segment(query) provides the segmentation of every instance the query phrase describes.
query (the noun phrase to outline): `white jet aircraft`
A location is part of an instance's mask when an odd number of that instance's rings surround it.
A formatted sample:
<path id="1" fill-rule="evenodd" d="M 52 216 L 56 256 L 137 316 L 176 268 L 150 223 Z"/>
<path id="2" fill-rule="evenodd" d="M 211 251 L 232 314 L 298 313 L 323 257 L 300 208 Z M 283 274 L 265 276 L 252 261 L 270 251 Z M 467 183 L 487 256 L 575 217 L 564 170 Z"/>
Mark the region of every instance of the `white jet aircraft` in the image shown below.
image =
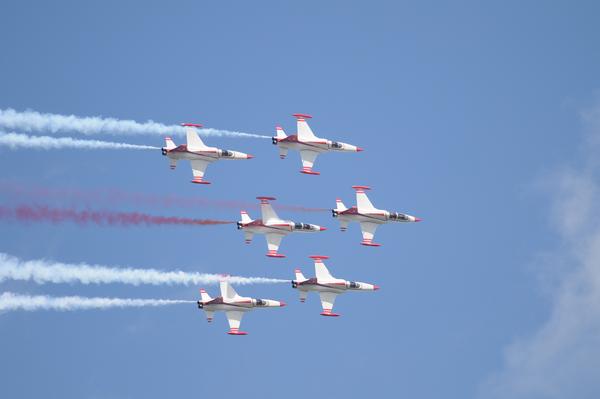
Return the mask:
<path id="1" fill-rule="evenodd" d="M 178 160 L 190 160 L 194 178 L 191 182 L 198 184 L 209 184 L 211 183 L 203 179 L 207 166 L 211 163 L 222 159 L 229 160 L 251 159 L 254 156 L 240 152 L 225 150 L 213 147 L 206 146 L 199 136 L 196 129 L 203 126 L 199 124 L 184 123 L 180 124 L 185 127 L 187 144 L 176 146 L 171 137 L 165 137 L 165 146 L 161 150 L 163 155 L 170 159 L 170 168 L 175 169 Z"/>
<path id="2" fill-rule="evenodd" d="M 285 302 L 267 299 L 258 299 L 239 296 L 227 280 L 223 279 L 220 283 L 221 296 L 212 299 L 204 289 L 200 289 L 201 300 L 197 301 L 198 308 L 204 310 L 208 323 L 212 322 L 213 316 L 215 311 L 225 311 L 230 328 L 227 334 L 234 335 L 245 335 L 248 333 L 238 330 L 244 313 L 253 310 L 254 308 L 275 307 L 281 307 L 286 306 Z"/>
<path id="3" fill-rule="evenodd" d="M 309 118 L 313 118 L 309 115 L 301 114 L 293 114 L 297 119 L 297 135 L 286 136 L 283 129 L 279 126 L 276 127 L 276 136 L 272 138 L 273 145 L 278 145 L 281 159 L 285 158 L 289 149 L 299 150 L 303 166 L 300 172 L 305 174 L 318 175 L 321 174 L 312 170 L 316 157 L 321 153 L 332 151 L 353 152 L 359 152 L 364 150 L 362 148 L 349 144 L 316 137 L 306 121 Z"/>
<path id="4" fill-rule="evenodd" d="M 324 264 L 322 259 L 328 259 L 328 256 L 310 256 L 314 261 L 315 271 L 316 277 L 306 279 L 299 268 L 295 270 L 295 275 L 296 279 L 292 281 L 292 287 L 299 290 L 300 297 L 300 301 L 305 302 L 307 296 L 310 291 L 314 291 L 319 293 L 323 310 L 321 316 L 338 316 L 340 314 L 332 313 L 332 309 L 337 295 L 342 294 L 348 291 L 370 291 L 379 290 L 378 286 L 369 283 L 349 281 L 342 279 L 334 278 Z"/>
<path id="5" fill-rule="evenodd" d="M 363 239 L 361 244 L 367 246 L 378 246 L 382 245 L 371 242 L 376 230 L 379 225 L 391 222 L 418 222 L 423 219 L 406 214 L 378 209 L 374 207 L 365 193 L 365 190 L 371 190 L 366 186 L 352 186 L 356 191 L 356 200 L 357 206 L 347 209 L 340 199 L 336 199 L 336 209 L 332 209 L 333 217 L 339 218 L 341 231 L 346 231 L 349 222 L 359 222 L 361 227 Z"/>
<path id="6" fill-rule="evenodd" d="M 244 231 L 246 244 L 250 244 L 254 234 L 265 234 L 268 247 L 268 252 L 266 256 L 278 258 L 283 258 L 286 256 L 277 252 L 283 237 L 291 233 L 298 232 L 308 233 L 322 231 L 326 230 L 326 228 L 313 224 L 301 223 L 280 219 L 268 201 L 276 199 L 272 197 L 257 197 L 260 201 L 262 219 L 252 220 L 246 211 L 241 211 L 241 221 L 237 222 L 237 228 Z"/>

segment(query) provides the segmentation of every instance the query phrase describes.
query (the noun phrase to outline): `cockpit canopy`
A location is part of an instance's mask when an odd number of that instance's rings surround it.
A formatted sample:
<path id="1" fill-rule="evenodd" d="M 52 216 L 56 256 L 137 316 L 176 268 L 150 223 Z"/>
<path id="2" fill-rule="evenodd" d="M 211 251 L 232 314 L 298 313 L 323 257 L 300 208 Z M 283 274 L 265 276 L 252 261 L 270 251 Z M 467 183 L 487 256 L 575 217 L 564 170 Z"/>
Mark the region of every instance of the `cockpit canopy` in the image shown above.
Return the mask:
<path id="1" fill-rule="evenodd" d="M 266 306 L 267 304 L 268 303 L 264 300 L 260 299 L 256 299 L 255 302 L 256 302 L 256 306 Z"/>
<path id="2" fill-rule="evenodd" d="M 351 288 L 357 289 L 360 288 L 360 284 L 356 282 L 351 281 L 349 282 L 348 283 L 348 287 Z"/>
<path id="3" fill-rule="evenodd" d="M 221 156 L 226 157 L 231 157 L 233 156 L 233 152 L 226 150 L 222 150 L 221 155 Z"/>
<path id="4" fill-rule="evenodd" d="M 408 220 L 408 217 L 404 214 L 396 212 L 390 212 L 389 217 L 392 220 Z"/>
<path id="5" fill-rule="evenodd" d="M 334 141 L 330 143 L 332 148 L 340 149 L 344 146 L 342 144 Z"/>
<path id="6" fill-rule="evenodd" d="M 310 224 L 302 223 L 295 223 L 294 225 L 294 229 L 297 230 L 311 230 L 313 229 L 311 225 Z"/>

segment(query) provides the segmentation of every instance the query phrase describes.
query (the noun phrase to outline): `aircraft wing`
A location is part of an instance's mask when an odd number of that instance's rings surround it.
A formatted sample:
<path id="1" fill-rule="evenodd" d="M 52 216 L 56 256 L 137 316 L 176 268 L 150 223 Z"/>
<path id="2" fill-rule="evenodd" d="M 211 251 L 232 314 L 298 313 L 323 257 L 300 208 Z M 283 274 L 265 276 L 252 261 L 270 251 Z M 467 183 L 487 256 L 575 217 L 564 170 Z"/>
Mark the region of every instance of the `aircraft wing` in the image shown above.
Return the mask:
<path id="1" fill-rule="evenodd" d="M 270 233 L 265 235 L 268 247 L 268 256 L 276 256 L 283 257 L 283 255 L 278 254 L 278 250 L 281 241 L 284 236 L 280 234 Z"/>
<path id="2" fill-rule="evenodd" d="M 369 187 L 363 186 L 352 186 L 356 191 L 356 200 L 357 208 L 359 213 L 368 213 L 373 212 L 377 210 L 373 205 L 366 194 L 364 190 L 369 190 Z"/>
<path id="3" fill-rule="evenodd" d="M 376 244 L 372 243 L 372 240 L 374 236 L 376 230 L 378 226 L 378 224 L 369 222 L 360 222 L 361 229 L 363 238 L 363 240 L 360 244 L 371 246 L 378 246 L 381 244 Z"/>
<path id="4" fill-rule="evenodd" d="M 239 327 L 243 316 L 243 312 L 237 311 L 226 311 L 226 317 L 227 317 L 230 328 L 228 334 L 233 335 L 244 335 L 247 333 L 239 331 Z"/>
<path id="5" fill-rule="evenodd" d="M 311 118 L 310 116 L 301 114 L 297 114 L 293 115 L 297 118 L 297 136 L 300 141 L 315 141 L 319 139 L 314 135 L 311 129 L 306 120 L 306 118 Z"/>
<path id="6" fill-rule="evenodd" d="M 321 315 L 328 316 L 338 316 L 338 314 L 332 313 L 332 309 L 334 305 L 335 300 L 337 296 L 337 294 L 329 292 L 321 292 L 319 293 L 323 310 L 323 314 L 322 312 Z"/>
<path id="7" fill-rule="evenodd" d="M 315 257 L 315 261 L 314 265 L 315 269 L 315 273 L 318 280 L 330 280 L 334 279 L 327 268 L 323 262 L 321 258 Z"/>
<path id="8" fill-rule="evenodd" d="M 318 172 L 314 172 L 313 173 L 312 168 L 317 157 L 319 155 L 318 152 L 309 150 L 301 150 L 300 153 L 301 158 L 303 167 L 301 171 L 302 173 L 311 174 L 319 174 Z"/>
<path id="9" fill-rule="evenodd" d="M 198 151 L 208 148 L 200 138 L 197 132 L 196 127 L 190 126 L 185 127 L 187 143 L 187 147 L 189 151 Z"/>
<path id="10" fill-rule="evenodd" d="M 274 210 L 272 206 L 269 201 L 271 200 L 275 200 L 275 198 L 271 197 L 258 197 L 256 198 L 260 200 L 260 206 L 262 218 L 263 222 L 266 223 L 271 219 L 275 219 L 279 220 L 279 218 L 277 214 Z"/>
<path id="11" fill-rule="evenodd" d="M 205 161 L 201 160 L 191 160 L 191 165 L 194 178 L 192 181 L 193 183 L 204 184 L 210 184 L 202 179 L 205 173 L 207 167 L 209 163 Z"/>
<path id="12" fill-rule="evenodd" d="M 230 299 L 230 300 L 238 297 L 239 296 L 232 286 L 231 285 L 226 279 L 222 279 L 220 282 L 220 286 L 221 296 L 225 299 Z"/>

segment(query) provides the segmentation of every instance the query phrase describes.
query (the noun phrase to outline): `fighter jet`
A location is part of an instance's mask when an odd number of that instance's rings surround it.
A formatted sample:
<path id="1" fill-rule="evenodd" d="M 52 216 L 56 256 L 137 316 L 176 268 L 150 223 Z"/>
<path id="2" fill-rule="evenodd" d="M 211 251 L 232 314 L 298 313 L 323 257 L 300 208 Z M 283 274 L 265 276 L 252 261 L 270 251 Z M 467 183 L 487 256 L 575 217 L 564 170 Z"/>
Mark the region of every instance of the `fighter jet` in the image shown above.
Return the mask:
<path id="1" fill-rule="evenodd" d="M 165 147 L 161 148 L 162 154 L 170 159 L 170 169 L 175 169 L 178 160 L 190 160 L 194 179 L 190 182 L 198 184 L 209 184 L 211 183 L 203 179 L 207 166 L 211 163 L 222 159 L 229 160 L 251 159 L 253 156 L 245 153 L 220 149 L 206 146 L 197 133 L 196 129 L 203 126 L 199 124 L 187 123 L 180 124 L 185 127 L 187 144 L 176 146 L 171 137 L 165 137 Z"/>
<path id="2" fill-rule="evenodd" d="M 382 245 L 371 242 L 376 230 L 379 225 L 391 222 L 418 222 L 423 219 L 406 214 L 378 209 L 374 207 L 365 193 L 365 190 L 371 190 L 366 186 L 352 186 L 356 191 L 356 198 L 357 206 L 347 209 L 340 199 L 336 199 L 336 209 L 332 209 L 333 217 L 337 217 L 340 222 L 340 231 L 345 232 L 349 223 L 355 221 L 360 223 L 363 239 L 361 244 L 367 246 L 378 246 Z"/>
<path id="3" fill-rule="evenodd" d="M 326 230 L 326 228 L 313 224 L 302 223 L 285 220 L 280 219 L 268 201 L 276 199 L 272 197 L 257 197 L 260 201 L 262 219 L 256 220 L 252 220 L 246 211 L 241 211 L 241 221 L 237 222 L 237 229 L 244 230 L 245 236 L 245 243 L 250 244 L 254 234 L 265 234 L 268 247 L 268 252 L 265 256 L 277 258 L 283 258 L 286 256 L 277 252 L 283 237 L 291 233 L 299 232 L 308 233 L 322 231 Z"/>
<path id="4" fill-rule="evenodd" d="M 220 283 L 221 296 L 212 299 L 204 289 L 200 289 L 201 299 L 197 301 L 198 308 L 204 310 L 208 323 L 212 322 L 213 316 L 215 311 L 225 311 L 230 328 L 227 334 L 234 335 L 245 335 L 248 333 L 238 330 L 244 313 L 253 310 L 254 308 L 277 307 L 282 307 L 286 305 L 284 302 L 267 299 L 258 299 L 239 296 L 226 279 L 222 279 Z"/>
<path id="5" fill-rule="evenodd" d="M 300 301 L 305 302 L 308 292 L 314 291 L 319 293 L 323 310 L 321 316 L 331 316 L 336 317 L 340 314 L 332 313 L 332 309 L 337 295 L 342 294 L 348 291 L 370 291 L 379 290 L 378 286 L 367 283 L 350 281 L 334 278 L 324 264 L 322 259 L 328 259 L 328 256 L 310 256 L 314 261 L 315 271 L 316 277 L 306 279 L 300 269 L 295 269 L 295 275 L 296 279 L 292 281 L 292 287 L 299 290 L 300 297 Z"/>
<path id="6" fill-rule="evenodd" d="M 281 126 L 276 126 L 276 136 L 272 138 L 272 144 L 279 146 L 280 158 L 284 160 L 289 149 L 299 150 L 303 166 L 300 172 L 305 174 L 318 175 L 321 173 L 312 170 L 316 157 L 321 153 L 332 151 L 353 152 L 359 152 L 364 150 L 362 148 L 349 144 L 316 137 L 306 121 L 306 119 L 313 118 L 309 115 L 299 114 L 292 115 L 297 118 L 297 135 L 286 136 Z"/>

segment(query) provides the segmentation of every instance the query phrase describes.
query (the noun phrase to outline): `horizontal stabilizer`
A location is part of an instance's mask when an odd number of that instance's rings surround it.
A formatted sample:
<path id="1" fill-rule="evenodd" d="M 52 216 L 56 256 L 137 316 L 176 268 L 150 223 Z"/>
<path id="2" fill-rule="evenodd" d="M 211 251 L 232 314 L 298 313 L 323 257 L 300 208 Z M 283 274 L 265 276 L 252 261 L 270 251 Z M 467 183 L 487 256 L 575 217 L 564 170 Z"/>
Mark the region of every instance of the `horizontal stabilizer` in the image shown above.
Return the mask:
<path id="1" fill-rule="evenodd" d="M 213 300 L 212 299 L 208 293 L 204 289 L 200 289 L 200 293 L 202 302 L 207 302 L 211 300 Z"/>
<path id="2" fill-rule="evenodd" d="M 241 211 L 241 220 L 244 224 L 252 222 L 252 219 L 251 219 L 246 211 Z"/>
<path id="3" fill-rule="evenodd" d="M 165 148 L 168 152 L 169 151 L 173 149 L 177 147 L 176 146 L 174 142 L 171 137 L 165 137 Z"/>

